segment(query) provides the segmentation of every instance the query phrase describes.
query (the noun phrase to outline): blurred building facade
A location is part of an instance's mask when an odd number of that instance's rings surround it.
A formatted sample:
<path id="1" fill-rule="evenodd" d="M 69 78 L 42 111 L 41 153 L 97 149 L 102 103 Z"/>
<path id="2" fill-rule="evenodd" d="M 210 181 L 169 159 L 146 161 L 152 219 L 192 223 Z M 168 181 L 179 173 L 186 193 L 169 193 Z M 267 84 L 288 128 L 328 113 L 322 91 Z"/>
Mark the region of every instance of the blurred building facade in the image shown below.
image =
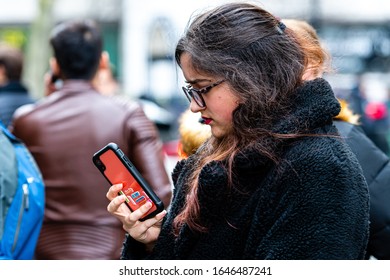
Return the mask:
<path id="1" fill-rule="evenodd" d="M 175 43 L 183 31 L 191 15 L 195 12 L 226 1 L 216 0 L 211 4 L 206 0 L 183 1 L 169 0 L 162 1 L 154 0 L 81 0 L 77 1 L 57 0 L 0 0 L 1 5 L 0 14 L 0 39 L 26 48 L 32 25 L 38 16 L 43 5 L 51 2 L 51 24 L 72 18 L 94 18 L 102 24 L 105 40 L 105 49 L 109 51 L 112 62 L 126 92 L 134 96 L 154 94 L 163 98 L 170 95 L 178 89 L 176 71 L 172 66 L 172 54 Z M 335 68 L 341 73 L 379 72 L 384 73 L 390 72 L 390 4 L 383 0 L 359 1 L 347 0 L 343 1 L 333 0 L 298 0 L 294 1 L 282 0 L 264 0 L 257 2 L 281 18 L 299 18 L 307 20 L 315 26 L 334 58 Z"/>
<path id="2" fill-rule="evenodd" d="M 135 98 L 143 97 L 154 100 L 174 113 L 181 111 L 186 104 L 181 89 L 183 81 L 180 73 L 176 68 L 173 55 L 175 44 L 183 32 L 190 17 L 206 8 L 228 1 L 224 0 L 188 0 L 184 1 L 170 0 L 80 0 L 76 1 L 58 0 L 0 0 L 0 40 L 22 47 L 29 55 L 25 80 L 31 85 L 34 95 L 38 97 L 42 94 L 39 88 L 43 72 L 47 70 L 50 51 L 47 41 L 49 31 L 55 23 L 72 18 L 93 18 L 101 24 L 105 40 L 105 49 L 109 52 L 114 72 L 120 83 L 124 92 Z M 254 1 L 280 18 L 298 18 L 306 20 L 315 26 L 326 47 L 332 55 L 335 73 L 327 77 L 338 93 L 345 96 L 355 85 L 363 73 L 369 81 L 382 82 L 385 89 L 383 96 L 388 101 L 390 82 L 390 2 L 379 0 L 341 0 L 261 0 Z"/>

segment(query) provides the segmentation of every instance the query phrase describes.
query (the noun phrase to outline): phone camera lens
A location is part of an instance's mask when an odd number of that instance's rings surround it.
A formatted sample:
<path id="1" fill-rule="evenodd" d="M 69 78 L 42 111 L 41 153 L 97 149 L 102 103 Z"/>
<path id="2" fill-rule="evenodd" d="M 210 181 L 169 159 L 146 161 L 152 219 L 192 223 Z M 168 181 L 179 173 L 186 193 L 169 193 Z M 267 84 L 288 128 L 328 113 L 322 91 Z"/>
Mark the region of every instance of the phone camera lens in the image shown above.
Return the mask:
<path id="1" fill-rule="evenodd" d="M 98 166 L 99 169 L 103 171 L 107 169 L 106 168 L 102 162 L 100 161 L 102 160 L 96 159 L 96 161 L 95 161 L 97 166 Z"/>

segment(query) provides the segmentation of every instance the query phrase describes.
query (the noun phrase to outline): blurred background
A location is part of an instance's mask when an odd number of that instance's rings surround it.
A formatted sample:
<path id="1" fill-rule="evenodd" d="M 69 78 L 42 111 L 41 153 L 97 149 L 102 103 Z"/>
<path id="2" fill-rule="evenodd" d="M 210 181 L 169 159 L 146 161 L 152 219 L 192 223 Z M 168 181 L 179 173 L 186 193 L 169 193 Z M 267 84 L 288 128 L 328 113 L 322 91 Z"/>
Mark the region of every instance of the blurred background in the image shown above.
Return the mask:
<path id="1" fill-rule="evenodd" d="M 48 40 L 49 32 L 55 24 L 65 20 L 76 18 L 92 18 L 99 22 L 103 31 L 105 43 L 104 47 L 110 56 L 114 76 L 120 84 L 122 92 L 145 103 L 145 112 L 159 127 L 163 140 L 167 142 L 177 137 L 177 122 L 179 114 L 189 106 L 181 89 L 183 79 L 174 62 L 173 53 L 175 45 L 192 14 L 201 11 L 209 6 L 229 1 L 215 0 L 187 0 L 183 1 L 171 0 L 81 0 L 76 1 L 58 0 L 0 0 L 0 40 L 19 47 L 24 51 L 26 58 L 23 79 L 35 98 L 41 98 L 43 94 L 43 75 L 48 69 L 48 60 L 51 55 Z M 296 18 L 306 20 L 316 28 L 325 46 L 333 57 L 334 72 L 326 76 L 338 96 L 352 101 L 358 97 L 363 103 L 361 114 L 369 114 L 374 119 L 386 119 L 385 124 L 379 128 L 390 138 L 388 117 L 390 84 L 390 2 L 383 0 L 294 0 L 262 0 L 254 2 L 281 18 Z M 372 106 L 366 110 L 367 104 L 382 104 L 386 108 Z"/>

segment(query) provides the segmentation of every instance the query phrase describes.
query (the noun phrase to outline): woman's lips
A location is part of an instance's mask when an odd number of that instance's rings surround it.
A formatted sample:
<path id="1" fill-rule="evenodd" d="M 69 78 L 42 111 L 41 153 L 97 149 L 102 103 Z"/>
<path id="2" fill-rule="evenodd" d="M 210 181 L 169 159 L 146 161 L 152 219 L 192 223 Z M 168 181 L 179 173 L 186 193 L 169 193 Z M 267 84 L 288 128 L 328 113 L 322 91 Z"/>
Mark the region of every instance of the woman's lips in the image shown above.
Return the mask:
<path id="1" fill-rule="evenodd" d="M 211 118 L 201 117 L 199 121 L 200 123 L 205 124 L 207 125 L 211 123 L 212 119 Z"/>

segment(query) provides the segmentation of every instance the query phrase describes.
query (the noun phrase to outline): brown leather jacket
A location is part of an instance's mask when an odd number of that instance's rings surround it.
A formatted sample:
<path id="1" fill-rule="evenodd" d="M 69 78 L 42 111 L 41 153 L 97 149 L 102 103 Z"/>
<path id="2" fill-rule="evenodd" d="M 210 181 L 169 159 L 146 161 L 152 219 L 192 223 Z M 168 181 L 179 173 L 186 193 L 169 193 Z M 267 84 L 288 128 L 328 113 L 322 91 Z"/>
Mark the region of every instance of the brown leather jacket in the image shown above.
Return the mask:
<path id="1" fill-rule="evenodd" d="M 107 212 L 108 201 L 106 195 L 109 185 L 92 162 L 92 155 L 109 142 L 115 142 L 132 161 L 167 207 L 171 198 L 171 183 L 164 167 L 162 145 L 156 128 L 136 103 L 121 103 L 110 97 L 103 96 L 94 90 L 91 84 L 80 80 L 70 80 L 65 82 L 61 90 L 54 93 L 35 105 L 23 107 L 17 111 L 11 129 L 16 136 L 23 140 L 34 156 L 42 172 L 46 187 L 46 203 L 44 223 L 36 252 L 37 259 L 119 259 L 124 233 L 121 222 Z"/>

